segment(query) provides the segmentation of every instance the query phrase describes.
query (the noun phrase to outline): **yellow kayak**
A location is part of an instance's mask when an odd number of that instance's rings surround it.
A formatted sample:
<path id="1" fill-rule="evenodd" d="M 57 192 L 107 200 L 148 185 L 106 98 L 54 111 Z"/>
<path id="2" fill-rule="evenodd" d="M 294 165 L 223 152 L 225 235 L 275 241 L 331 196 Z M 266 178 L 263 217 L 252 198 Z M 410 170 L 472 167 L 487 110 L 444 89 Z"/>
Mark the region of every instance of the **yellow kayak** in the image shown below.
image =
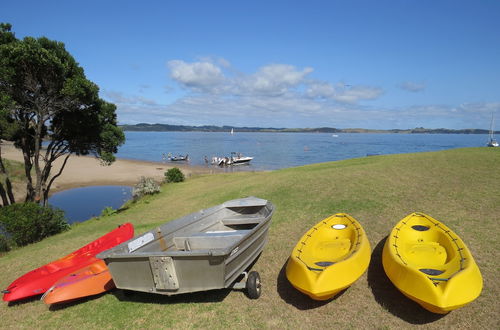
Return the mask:
<path id="1" fill-rule="evenodd" d="M 469 250 L 462 240 L 456 234 L 443 224 L 429 216 L 421 213 L 412 213 L 400 221 L 393 229 L 385 243 L 382 256 L 384 270 L 391 281 L 404 295 L 418 303 L 426 309 L 434 313 L 444 314 L 470 303 L 480 295 L 482 288 L 482 276 Z"/>
<path id="2" fill-rule="evenodd" d="M 366 270 L 370 261 L 371 249 L 366 235 L 360 224 L 348 214 L 338 213 L 323 220 L 310 229 L 299 241 L 293 250 L 286 267 L 286 275 L 291 284 L 298 290 L 316 300 L 328 300 L 344 289 L 348 287 L 358 279 Z"/>

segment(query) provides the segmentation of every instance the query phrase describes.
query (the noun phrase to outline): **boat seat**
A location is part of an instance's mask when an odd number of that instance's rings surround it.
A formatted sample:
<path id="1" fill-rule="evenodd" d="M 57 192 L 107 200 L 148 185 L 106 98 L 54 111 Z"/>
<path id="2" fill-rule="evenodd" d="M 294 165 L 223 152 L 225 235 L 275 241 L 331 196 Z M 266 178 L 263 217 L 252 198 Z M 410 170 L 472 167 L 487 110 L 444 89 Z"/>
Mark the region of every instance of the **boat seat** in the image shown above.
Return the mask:
<path id="1" fill-rule="evenodd" d="M 431 266 L 435 266 L 444 265 L 447 259 L 447 254 L 446 250 L 443 246 L 436 242 L 425 242 L 419 243 L 410 244 L 406 252 L 406 257 L 414 264 L 419 265 L 426 266 L 426 268 L 431 268 Z"/>
<path id="2" fill-rule="evenodd" d="M 177 236 L 173 238 L 173 242 L 178 250 L 183 250 L 187 251 L 209 249 L 217 249 L 226 248 L 241 240 L 250 230 L 233 230 L 229 231 L 216 231 L 200 232 L 194 233 L 188 236 Z"/>
<path id="3" fill-rule="evenodd" d="M 266 217 L 258 216 L 246 216 L 244 217 L 243 217 L 226 218 L 222 220 L 223 225 L 227 226 L 236 225 L 254 224 L 256 225 L 264 221 Z"/>
<path id="4" fill-rule="evenodd" d="M 351 241 L 345 237 L 340 239 L 320 241 L 316 243 L 314 248 L 306 250 L 313 253 L 305 253 L 301 255 L 301 259 L 302 259 L 307 263 L 315 264 L 318 262 L 324 263 L 329 262 L 333 263 L 343 259 L 349 252 L 351 248 Z"/>

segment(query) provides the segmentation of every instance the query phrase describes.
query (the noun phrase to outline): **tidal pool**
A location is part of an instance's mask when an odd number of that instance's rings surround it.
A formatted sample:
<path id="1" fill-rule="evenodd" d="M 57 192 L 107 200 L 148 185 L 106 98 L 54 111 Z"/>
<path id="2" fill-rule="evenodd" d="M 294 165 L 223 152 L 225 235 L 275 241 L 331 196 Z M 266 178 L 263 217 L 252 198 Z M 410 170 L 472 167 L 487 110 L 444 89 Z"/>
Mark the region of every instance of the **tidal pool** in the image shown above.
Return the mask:
<path id="1" fill-rule="evenodd" d="M 76 188 L 63 191 L 56 193 L 49 198 L 49 204 L 64 211 L 67 219 L 69 223 L 82 222 L 96 216 L 99 216 L 106 207 L 112 207 L 114 210 L 120 208 L 124 203 L 132 198 L 132 187 L 126 186 L 90 186 L 88 187 Z"/>

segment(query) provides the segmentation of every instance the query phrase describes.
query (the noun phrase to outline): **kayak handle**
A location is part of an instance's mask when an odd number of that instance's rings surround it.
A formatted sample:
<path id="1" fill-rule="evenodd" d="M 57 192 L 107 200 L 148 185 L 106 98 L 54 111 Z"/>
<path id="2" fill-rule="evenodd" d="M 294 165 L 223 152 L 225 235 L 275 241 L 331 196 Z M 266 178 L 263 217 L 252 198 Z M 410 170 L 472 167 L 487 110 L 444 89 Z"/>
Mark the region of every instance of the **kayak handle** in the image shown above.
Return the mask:
<path id="1" fill-rule="evenodd" d="M 1 292 L 5 294 L 7 294 L 11 292 L 8 290 L 2 290 Z"/>

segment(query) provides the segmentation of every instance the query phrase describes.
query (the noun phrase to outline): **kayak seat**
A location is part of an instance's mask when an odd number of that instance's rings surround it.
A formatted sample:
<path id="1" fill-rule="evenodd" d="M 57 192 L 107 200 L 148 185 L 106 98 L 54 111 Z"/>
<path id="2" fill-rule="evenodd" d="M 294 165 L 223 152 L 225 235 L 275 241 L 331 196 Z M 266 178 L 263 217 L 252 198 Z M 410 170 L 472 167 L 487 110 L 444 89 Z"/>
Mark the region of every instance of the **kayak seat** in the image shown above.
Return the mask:
<path id="1" fill-rule="evenodd" d="M 447 254 L 446 250 L 443 246 L 436 242 L 419 242 L 417 243 L 409 244 L 405 254 L 406 259 L 411 263 L 417 265 L 422 266 L 423 269 L 431 269 L 435 266 L 445 265 L 447 258 Z"/>
<path id="2" fill-rule="evenodd" d="M 332 264 L 344 258 L 349 252 L 351 248 L 351 240 L 346 238 L 340 238 L 333 240 L 328 240 L 316 242 L 314 248 L 309 249 L 305 250 L 308 252 L 301 254 L 301 259 L 308 264 L 316 264 L 318 263 L 326 265 L 327 262 Z"/>

